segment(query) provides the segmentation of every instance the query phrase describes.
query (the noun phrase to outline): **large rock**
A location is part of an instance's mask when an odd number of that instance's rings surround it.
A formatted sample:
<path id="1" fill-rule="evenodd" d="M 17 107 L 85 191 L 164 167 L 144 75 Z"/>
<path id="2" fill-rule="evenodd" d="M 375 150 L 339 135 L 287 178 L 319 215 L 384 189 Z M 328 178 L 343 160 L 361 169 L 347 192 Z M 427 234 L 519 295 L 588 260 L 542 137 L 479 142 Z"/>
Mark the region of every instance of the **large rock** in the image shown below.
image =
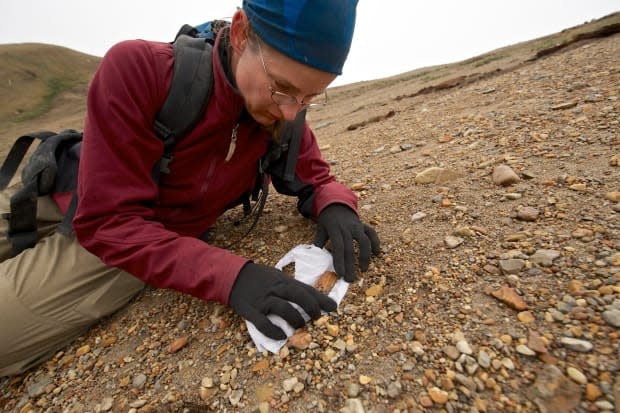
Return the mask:
<path id="1" fill-rule="evenodd" d="M 462 173 L 448 169 L 443 169 L 445 170 L 441 171 L 435 180 L 435 184 L 439 185 L 443 185 L 447 183 L 455 180 L 462 177 L 463 175 Z"/>
<path id="2" fill-rule="evenodd" d="M 541 413 L 550 413 L 569 412 L 573 409 L 578 406 L 581 400 L 581 391 L 579 386 L 571 380 L 562 374 L 559 368 L 548 363 L 539 373 L 534 384 L 528 389 L 527 394 L 528 398 L 537 405 Z"/>
<path id="3" fill-rule="evenodd" d="M 463 174 L 457 171 L 439 167 L 431 167 L 417 174 L 414 179 L 414 182 L 418 184 L 427 184 L 434 183 L 440 185 L 453 181 L 463 176 Z"/>
<path id="4" fill-rule="evenodd" d="M 414 179 L 415 183 L 420 184 L 425 184 L 434 183 L 439 175 L 444 171 L 444 168 L 436 167 L 431 167 L 417 174 Z"/>
<path id="5" fill-rule="evenodd" d="M 508 186 L 518 182 L 520 179 L 518 175 L 507 165 L 499 165 L 495 167 L 492 176 L 493 182 L 497 185 Z"/>
<path id="6" fill-rule="evenodd" d="M 517 211 L 517 219 L 529 222 L 536 221 L 539 215 L 539 210 L 533 207 L 527 206 L 523 206 L 525 207 L 520 207 Z"/>
<path id="7" fill-rule="evenodd" d="M 553 265 L 553 261 L 561 255 L 559 251 L 546 249 L 538 249 L 529 259 L 529 261 L 535 264 L 545 267 L 549 267 Z"/>

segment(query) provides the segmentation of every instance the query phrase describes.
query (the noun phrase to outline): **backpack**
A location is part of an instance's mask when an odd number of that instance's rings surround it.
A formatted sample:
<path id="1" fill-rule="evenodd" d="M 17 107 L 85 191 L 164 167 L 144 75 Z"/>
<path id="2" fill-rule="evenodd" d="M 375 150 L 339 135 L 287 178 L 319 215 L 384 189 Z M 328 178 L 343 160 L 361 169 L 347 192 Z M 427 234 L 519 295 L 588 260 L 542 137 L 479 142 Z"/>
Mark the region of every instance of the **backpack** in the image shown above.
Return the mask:
<path id="1" fill-rule="evenodd" d="M 37 197 L 58 192 L 73 192 L 70 205 L 58 228 L 59 232 L 68 235 L 72 233 L 72 220 L 77 207 L 77 181 L 82 133 L 70 128 L 56 133 L 48 131 L 31 133 L 20 137 L 16 140 L 0 168 L 0 190 L 6 189 L 34 140 L 39 142 L 23 169 L 21 178 L 23 187 L 10 198 L 10 213 L 1 214 L 8 221 L 7 235 L 15 255 L 35 245 L 38 239 L 36 221 Z M 164 145 L 162 156 L 151 172 L 154 182 L 158 183 L 161 175 L 169 173 L 168 165 L 172 158 L 176 143 L 190 132 L 203 115 L 211 95 L 213 83 L 212 50 L 218 31 L 230 23 L 216 20 L 196 26 L 183 25 L 172 42 L 175 55 L 173 77 L 167 97 L 159 111 L 153 126 L 154 130 Z M 267 196 L 270 176 L 278 177 L 278 181 L 293 183 L 296 163 L 303 134 L 305 111 L 301 111 L 293 122 L 285 122 L 281 127 L 278 142 L 272 142 L 267 152 L 258 163 L 258 176 L 253 189 L 227 208 L 243 205 L 244 218 L 254 214 L 254 220 L 244 236 L 254 228 L 263 211 Z M 253 208 L 250 199 L 256 203 Z"/>

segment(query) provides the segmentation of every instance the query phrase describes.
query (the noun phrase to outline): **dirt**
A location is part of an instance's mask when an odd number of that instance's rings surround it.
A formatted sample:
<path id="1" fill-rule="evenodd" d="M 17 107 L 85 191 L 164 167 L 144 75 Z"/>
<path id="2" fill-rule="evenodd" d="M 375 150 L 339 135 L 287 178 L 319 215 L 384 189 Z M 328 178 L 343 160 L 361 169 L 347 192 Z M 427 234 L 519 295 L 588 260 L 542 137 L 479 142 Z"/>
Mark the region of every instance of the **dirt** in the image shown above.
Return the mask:
<path id="1" fill-rule="evenodd" d="M 420 94 L 418 85 L 404 81 L 378 91 L 351 97 L 336 90 L 331 105 L 309 114 L 325 158 L 331 163 L 332 172 L 358 195 L 360 217 L 377 228 L 383 251 L 350 287 L 338 311 L 307 327 L 314 340 L 306 350 L 285 347 L 278 355 L 257 353 L 242 320 L 226 308 L 171 291 L 150 289 L 120 312 L 102 322 L 43 365 L 20 376 L 0 381 L 0 409 L 5 411 L 224 412 L 615 412 L 620 402 L 620 240 L 619 236 L 620 158 L 620 34 L 584 40 L 556 52 L 480 78 Z M 315 225 L 295 212 L 295 200 L 274 193 L 256 230 L 233 247 L 234 252 L 273 266 L 291 247 L 313 241 Z M 239 211 L 224 215 L 216 227 L 216 244 L 223 245 L 244 232 L 231 224 Z M 492 174 L 498 165 L 507 165 L 518 179 L 503 187 Z"/>

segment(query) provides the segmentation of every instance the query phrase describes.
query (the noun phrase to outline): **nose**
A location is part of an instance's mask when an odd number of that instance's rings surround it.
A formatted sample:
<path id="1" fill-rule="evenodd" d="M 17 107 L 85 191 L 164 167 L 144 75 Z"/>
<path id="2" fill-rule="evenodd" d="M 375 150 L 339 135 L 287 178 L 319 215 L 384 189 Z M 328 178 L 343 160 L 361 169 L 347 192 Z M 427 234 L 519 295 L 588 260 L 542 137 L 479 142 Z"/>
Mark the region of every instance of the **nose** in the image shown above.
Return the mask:
<path id="1" fill-rule="evenodd" d="M 300 104 L 297 104 L 293 105 L 278 105 L 279 109 L 282 114 L 282 116 L 283 120 L 288 121 L 292 121 L 294 120 L 301 109 L 301 105 Z"/>

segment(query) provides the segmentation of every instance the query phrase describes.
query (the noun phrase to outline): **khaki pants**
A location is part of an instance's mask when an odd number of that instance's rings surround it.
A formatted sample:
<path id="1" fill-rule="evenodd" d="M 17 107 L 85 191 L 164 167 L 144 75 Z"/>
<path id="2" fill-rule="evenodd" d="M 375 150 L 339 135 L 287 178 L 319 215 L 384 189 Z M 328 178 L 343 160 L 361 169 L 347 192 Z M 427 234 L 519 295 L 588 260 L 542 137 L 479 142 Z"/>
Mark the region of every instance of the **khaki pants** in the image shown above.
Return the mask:
<path id="1" fill-rule="evenodd" d="M 144 287 L 144 282 L 118 269 L 106 266 L 96 257 L 80 246 L 74 236 L 70 237 L 54 232 L 62 217 L 57 207 L 50 197 L 40 197 L 38 202 L 37 221 L 39 232 L 39 242 L 32 248 L 26 250 L 11 259 L 11 247 L 6 237 L 7 221 L 0 218 L 0 376 L 18 374 L 47 359 L 84 332 L 100 318 L 110 314 L 122 307 Z M 0 193 L 0 213 L 9 212 L 9 197 L 18 188 L 12 187 Z"/>

